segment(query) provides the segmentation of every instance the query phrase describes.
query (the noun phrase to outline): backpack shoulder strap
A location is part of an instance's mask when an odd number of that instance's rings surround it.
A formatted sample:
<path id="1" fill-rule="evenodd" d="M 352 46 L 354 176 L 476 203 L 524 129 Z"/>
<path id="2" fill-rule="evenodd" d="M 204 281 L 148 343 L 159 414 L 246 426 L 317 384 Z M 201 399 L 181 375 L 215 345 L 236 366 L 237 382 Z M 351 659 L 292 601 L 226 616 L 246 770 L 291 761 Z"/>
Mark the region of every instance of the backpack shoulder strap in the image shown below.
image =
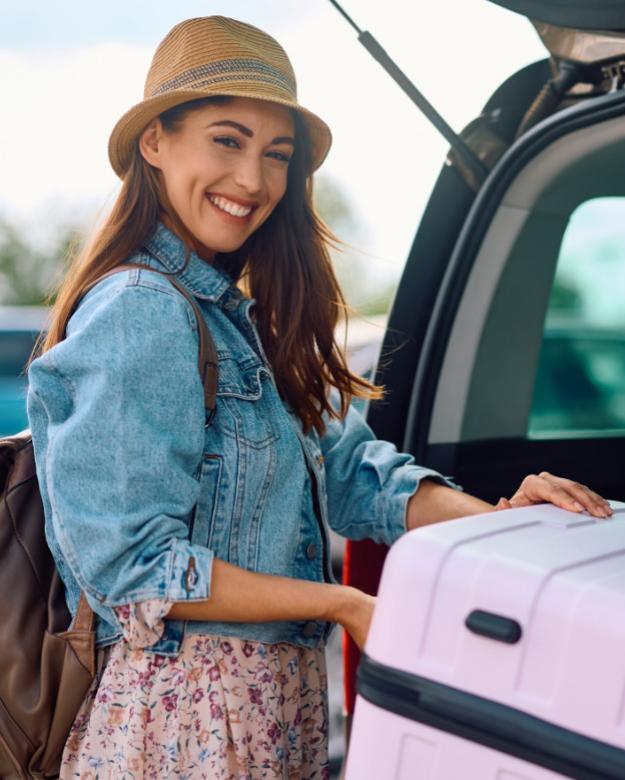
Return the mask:
<path id="1" fill-rule="evenodd" d="M 171 275 L 148 266 L 139 264 L 126 264 L 113 269 L 99 277 L 83 291 L 83 295 L 104 279 L 110 276 L 132 268 L 137 268 L 143 270 L 154 271 L 167 277 L 171 283 L 186 299 L 192 307 L 197 323 L 199 342 L 198 368 L 204 389 L 204 404 L 208 414 L 206 425 L 208 426 L 213 419 L 216 409 L 216 395 L 218 383 L 218 358 L 216 348 L 212 336 L 195 298 L 180 282 Z"/>

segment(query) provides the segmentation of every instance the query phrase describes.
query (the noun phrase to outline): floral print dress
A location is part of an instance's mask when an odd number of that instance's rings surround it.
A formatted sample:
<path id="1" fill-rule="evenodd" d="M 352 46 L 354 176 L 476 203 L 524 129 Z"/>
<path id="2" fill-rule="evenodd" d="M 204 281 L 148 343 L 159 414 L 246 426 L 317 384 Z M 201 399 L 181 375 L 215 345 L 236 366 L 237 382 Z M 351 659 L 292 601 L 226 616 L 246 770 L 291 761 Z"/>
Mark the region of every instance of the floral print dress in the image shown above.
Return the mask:
<path id="1" fill-rule="evenodd" d="M 124 639 L 115 644 L 82 705 L 64 748 L 60 779 L 79 778 L 83 780 L 161 780 L 172 777 L 181 780 L 252 780 L 271 778 L 290 780 L 325 780 L 329 777 L 327 747 L 328 706 L 324 649 L 306 649 L 286 643 L 267 644 L 222 636 L 187 633 L 177 658 L 143 652 L 159 638 L 170 603 L 154 600 L 117 609 L 124 631 Z"/>

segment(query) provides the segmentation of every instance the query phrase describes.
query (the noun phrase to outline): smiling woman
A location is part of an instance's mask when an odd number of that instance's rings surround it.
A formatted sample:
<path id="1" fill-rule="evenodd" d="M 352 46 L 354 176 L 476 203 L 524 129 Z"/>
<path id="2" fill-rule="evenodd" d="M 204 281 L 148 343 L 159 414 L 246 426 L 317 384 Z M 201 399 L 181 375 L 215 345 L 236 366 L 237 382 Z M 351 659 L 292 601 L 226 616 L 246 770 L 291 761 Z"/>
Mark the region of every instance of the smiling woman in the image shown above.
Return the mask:
<path id="1" fill-rule="evenodd" d="M 83 293 L 98 277 L 127 260 L 154 230 L 156 220 L 174 231 L 198 256 L 223 270 L 257 301 L 256 321 L 263 347 L 274 371 L 277 386 L 306 426 L 323 430 L 322 413 L 336 416 L 318 377 L 328 377 L 340 393 L 340 412 L 344 413 L 352 397 L 379 398 L 380 389 L 350 372 L 335 339 L 336 323 L 345 306 L 327 248 L 334 237 L 313 210 L 310 174 L 325 158 L 332 138 L 324 122 L 297 104 L 291 90 L 295 79 L 283 51 L 272 49 L 265 63 L 253 60 L 249 42 L 236 41 L 240 58 L 197 66 L 197 61 L 206 55 L 191 37 L 183 62 L 175 67 L 194 66 L 167 81 L 161 58 L 148 76 L 145 100 L 126 113 L 113 129 L 109 145 L 110 162 L 123 179 L 122 190 L 104 226 L 76 260 L 59 291 L 44 351 L 62 339 L 67 320 Z M 162 58 L 175 57 L 175 36 L 167 37 L 157 52 Z M 219 57 L 232 20 L 225 20 L 220 35 L 211 40 Z M 256 80 L 261 75 L 267 79 L 268 91 L 263 93 Z M 191 78 L 199 79 L 196 91 L 188 87 Z M 225 81 L 222 72 L 230 73 L 231 82 Z M 257 98 L 244 97 L 251 91 Z"/>
<path id="2" fill-rule="evenodd" d="M 343 303 L 327 251 L 330 234 L 313 210 L 310 177 L 329 149 L 330 135 L 324 123 L 297 104 L 291 67 L 278 44 L 259 30 L 232 20 L 214 17 L 178 24 L 157 50 L 147 82 L 145 99 L 118 121 L 110 139 L 109 158 L 124 184 L 112 212 L 83 254 L 77 257 L 61 287 L 42 354 L 30 366 L 29 414 L 53 552 L 73 611 L 84 597 L 96 612 L 100 672 L 67 741 L 60 774 L 65 779 L 104 766 L 114 776 L 139 770 L 161 776 L 225 777 L 322 776 L 327 772 L 327 709 L 323 647 L 333 619 L 343 623 L 362 642 L 373 599 L 332 582 L 327 541 L 328 513 L 321 438 L 336 423 L 335 443 L 364 435 L 364 422 L 349 430 L 342 423 L 352 397 L 379 397 L 380 389 L 350 373 L 333 334 Z M 218 349 L 217 416 L 207 425 L 197 366 L 197 343 L 187 305 L 163 275 L 171 274 L 196 297 Z M 169 745 L 174 717 L 179 745 L 183 732 L 194 732 L 184 751 L 172 754 Z M 335 491 L 352 467 L 328 460 L 327 479 L 339 478 Z M 389 447 L 383 466 L 391 470 L 405 461 Z M 410 466 L 403 479 L 412 491 L 422 471 Z M 126 264 L 146 268 L 99 278 Z M 328 387 L 338 390 L 338 408 L 329 400 Z M 351 525 L 350 513 L 332 519 Z M 185 640 L 182 620 L 193 622 Z M 402 502 L 400 483 L 390 491 Z M 392 525 L 403 522 L 400 505 Z"/>
<path id="3" fill-rule="evenodd" d="M 312 175 L 328 151 L 331 136 L 324 122 L 298 104 L 292 67 L 280 45 L 262 31 L 231 19 L 206 16 L 177 24 L 158 48 L 148 75 L 144 99 L 122 117 L 112 132 L 108 156 L 124 183 L 111 214 L 62 283 L 42 352 L 30 365 L 28 408 L 48 539 L 73 614 L 87 603 L 97 616 L 98 674 L 76 718 L 62 755 L 61 778 L 89 777 L 96 768 L 111 777 L 250 778 L 327 778 L 327 701 L 324 647 L 334 622 L 342 625 L 361 648 L 365 643 L 375 599 L 333 580 L 328 546 L 329 528 L 350 539 L 370 538 L 390 545 L 408 529 L 496 508 L 455 489 L 445 478 L 375 437 L 351 402 L 356 397 L 381 398 L 382 389 L 351 373 L 333 334 L 344 303 L 327 254 L 332 237 L 312 207 Z M 511 501 L 519 505 L 552 499 L 564 506 L 606 514 L 605 501 L 581 486 L 546 475 L 527 478 Z M 210 331 L 217 350 L 208 360 L 203 345 Z"/>

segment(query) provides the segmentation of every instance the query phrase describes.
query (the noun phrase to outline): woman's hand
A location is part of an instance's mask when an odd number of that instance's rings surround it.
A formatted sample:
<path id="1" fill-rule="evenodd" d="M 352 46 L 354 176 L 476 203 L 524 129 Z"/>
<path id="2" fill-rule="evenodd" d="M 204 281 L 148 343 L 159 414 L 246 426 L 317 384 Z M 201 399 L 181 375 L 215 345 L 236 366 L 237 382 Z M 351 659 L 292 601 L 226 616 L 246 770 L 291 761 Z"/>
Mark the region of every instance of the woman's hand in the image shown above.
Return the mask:
<path id="1" fill-rule="evenodd" d="M 355 588 L 344 586 L 344 597 L 339 609 L 333 619 L 347 631 L 360 650 L 364 648 L 369 630 L 374 608 L 377 600 L 373 597 Z"/>
<path id="2" fill-rule="evenodd" d="M 587 487 L 571 480 L 553 475 L 547 472 L 542 472 L 537 475 L 530 475 L 525 478 L 516 492 L 510 499 L 501 498 L 495 509 L 504 509 L 527 506 L 540 503 L 551 503 L 561 508 L 575 512 L 587 511 L 591 515 L 595 517 L 604 518 L 611 516 L 613 512 L 608 502 L 599 495 Z"/>
<path id="3" fill-rule="evenodd" d="M 608 502 L 589 488 L 571 480 L 554 476 L 545 471 L 539 474 L 527 476 L 511 499 L 502 498 L 495 506 L 468 494 L 437 483 L 430 479 L 423 480 L 415 494 L 411 496 L 408 502 L 406 516 L 406 530 L 413 530 L 430 524 L 471 515 L 488 513 L 496 509 L 506 509 L 550 502 L 559 507 L 575 512 L 587 511 L 593 517 L 606 518 L 613 514 Z"/>

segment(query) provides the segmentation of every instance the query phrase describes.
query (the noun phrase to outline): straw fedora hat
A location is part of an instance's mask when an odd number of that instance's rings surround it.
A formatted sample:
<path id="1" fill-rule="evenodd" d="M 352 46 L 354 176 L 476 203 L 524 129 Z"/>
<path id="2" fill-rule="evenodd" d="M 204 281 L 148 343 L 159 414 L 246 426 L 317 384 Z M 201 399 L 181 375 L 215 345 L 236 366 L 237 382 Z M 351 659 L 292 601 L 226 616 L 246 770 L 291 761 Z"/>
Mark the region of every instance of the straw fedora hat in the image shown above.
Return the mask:
<path id="1" fill-rule="evenodd" d="M 312 145 L 312 171 L 319 167 L 328 153 L 331 143 L 331 134 L 327 125 L 317 116 L 297 103 L 295 74 L 285 51 L 275 39 L 257 28 L 239 21 L 219 16 L 211 16 L 186 20 L 175 26 L 157 48 L 147 75 L 143 100 L 125 113 L 115 126 L 109 140 L 109 159 L 117 175 L 123 178 L 130 162 L 135 141 L 148 123 L 159 114 L 181 103 L 215 95 L 234 96 L 259 99 L 284 105 L 296 110 L 307 125 Z"/>

